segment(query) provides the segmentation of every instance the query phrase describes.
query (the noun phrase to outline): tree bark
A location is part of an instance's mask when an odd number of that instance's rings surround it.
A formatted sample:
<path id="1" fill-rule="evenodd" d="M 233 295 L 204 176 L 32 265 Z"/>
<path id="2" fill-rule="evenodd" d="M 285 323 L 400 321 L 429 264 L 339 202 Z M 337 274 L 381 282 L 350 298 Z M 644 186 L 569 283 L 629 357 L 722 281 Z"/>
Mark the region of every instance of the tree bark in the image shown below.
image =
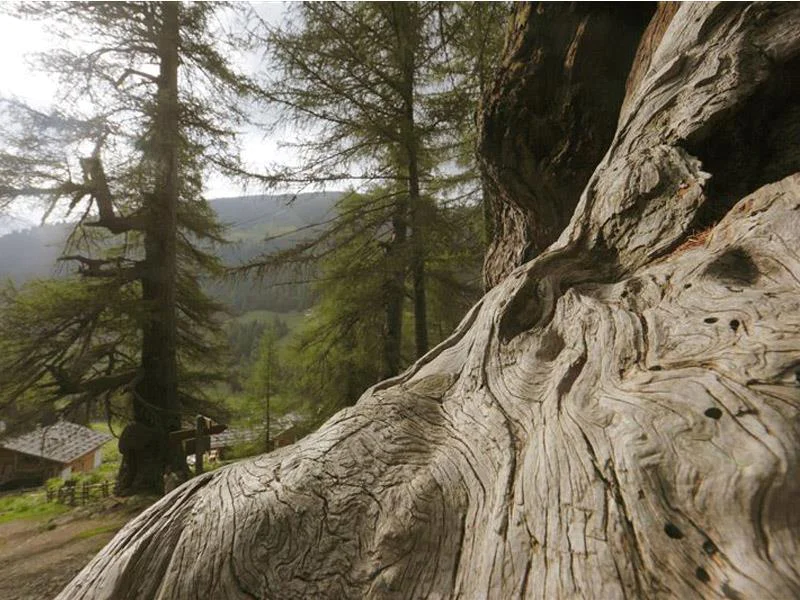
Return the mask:
<path id="1" fill-rule="evenodd" d="M 383 343 L 384 358 L 383 363 L 384 370 L 383 374 L 385 378 L 394 377 L 400 372 L 402 363 L 401 350 L 402 346 L 403 312 L 405 296 L 406 256 L 408 199 L 403 196 L 398 196 L 395 200 L 393 208 L 392 225 L 392 238 L 386 247 L 387 257 L 387 265 L 386 278 L 384 282 L 384 300 L 386 319 L 386 325 Z"/>
<path id="2" fill-rule="evenodd" d="M 640 38 L 653 11 L 653 3 L 544 3 L 518 3 L 498 76 L 484 98 L 480 119 L 479 155 L 490 192 L 493 237 L 485 258 L 484 276 L 487 289 L 499 283 L 515 268 L 539 254 L 553 242 L 567 225 L 587 181 L 606 151 L 614 133 L 625 90 L 624 86 Z"/>
<path id="3" fill-rule="evenodd" d="M 400 85 L 403 102 L 403 115 L 401 123 L 402 154 L 408 179 L 407 187 L 408 195 L 409 222 L 411 226 L 409 267 L 412 283 L 414 322 L 414 334 L 416 357 L 422 357 L 428 350 L 428 333 L 425 270 L 425 236 L 420 185 L 419 150 L 420 143 L 418 129 L 415 121 L 417 53 L 420 22 L 418 15 L 419 8 L 412 3 L 404 2 L 396 2 L 392 4 L 397 38 L 397 45 L 401 76 Z"/>
<path id="4" fill-rule="evenodd" d="M 143 303 L 145 307 L 141 360 L 141 373 L 134 388 L 134 426 L 137 432 L 149 430 L 148 436 L 135 436 L 148 442 L 136 444 L 136 455 L 124 452 L 117 485 L 121 493 L 161 490 L 163 471 L 168 464 L 173 472 L 186 473 L 185 457 L 168 443 L 168 432 L 180 428 L 180 406 L 178 401 L 176 288 L 177 282 L 177 214 L 179 170 L 180 121 L 178 97 L 179 33 L 179 3 L 163 2 L 160 6 L 160 29 L 157 46 L 159 66 L 158 88 L 151 136 L 155 176 L 153 192 L 145 194 L 144 271 L 141 278 Z"/>
<path id="5" fill-rule="evenodd" d="M 800 79 L 800 10 L 791 4 L 687 3 L 680 6 L 648 57 L 646 71 L 630 91 L 610 148 L 583 190 L 569 225 L 552 245 L 497 284 L 470 312 L 451 337 L 401 375 L 377 385 L 302 442 L 191 480 L 129 524 L 65 589 L 59 598 L 598 598 L 800 598 L 800 396 L 800 174 L 798 83 Z M 524 40 L 536 59 L 537 40 Z M 745 162 L 740 146 L 754 153 Z"/>
<path id="6" fill-rule="evenodd" d="M 397 83 L 402 100 L 402 113 L 399 124 L 399 157 L 402 162 L 402 170 L 407 175 L 406 194 L 397 198 L 395 202 L 395 215 L 393 219 L 393 238 L 387 249 L 390 257 L 389 266 L 390 271 L 386 286 L 387 327 L 384 343 L 384 377 L 393 377 L 399 373 L 401 366 L 403 308 L 406 291 L 405 286 L 407 273 L 411 275 L 414 322 L 414 339 L 416 356 L 420 357 L 428 351 L 427 306 L 425 276 L 425 254 L 419 164 L 419 140 L 414 113 L 415 109 L 416 35 L 414 27 L 418 26 L 415 6 L 405 2 L 392 2 L 390 8 L 391 19 L 395 35 L 394 58 L 397 64 L 399 75 Z"/>

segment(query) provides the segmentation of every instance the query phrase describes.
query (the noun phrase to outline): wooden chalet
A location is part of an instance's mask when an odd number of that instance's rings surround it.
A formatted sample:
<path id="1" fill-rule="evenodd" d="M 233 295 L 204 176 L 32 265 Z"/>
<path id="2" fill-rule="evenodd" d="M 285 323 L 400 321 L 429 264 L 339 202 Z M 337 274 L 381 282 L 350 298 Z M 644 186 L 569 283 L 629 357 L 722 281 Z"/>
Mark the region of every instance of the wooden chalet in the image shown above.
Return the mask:
<path id="1" fill-rule="evenodd" d="M 271 449 L 275 449 L 295 443 L 307 433 L 302 417 L 293 412 L 289 414 L 275 418 L 271 424 L 270 431 Z M 222 456 L 225 451 L 237 445 L 254 442 L 265 438 L 265 425 L 258 427 L 244 429 L 230 428 L 223 432 L 210 436 L 210 450 L 213 457 Z"/>
<path id="2" fill-rule="evenodd" d="M 52 477 L 68 478 L 72 473 L 85 472 L 100 466 L 102 459 L 101 446 L 113 437 L 107 434 L 95 431 L 87 427 L 66 421 L 59 421 L 54 424 L 17 436 L 0 438 L 0 486 L 9 487 L 16 483 L 39 483 Z"/>

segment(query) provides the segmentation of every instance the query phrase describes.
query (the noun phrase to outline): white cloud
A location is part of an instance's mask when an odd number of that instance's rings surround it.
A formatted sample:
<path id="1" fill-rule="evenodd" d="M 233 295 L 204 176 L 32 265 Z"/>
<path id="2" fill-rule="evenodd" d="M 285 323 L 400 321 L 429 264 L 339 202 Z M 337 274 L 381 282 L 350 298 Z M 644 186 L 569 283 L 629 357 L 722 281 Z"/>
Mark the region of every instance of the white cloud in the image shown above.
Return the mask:
<path id="1" fill-rule="evenodd" d="M 29 60 L 33 54 L 45 51 L 54 46 L 56 42 L 54 36 L 48 33 L 41 21 L 20 19 L 0 12 L 0 55 L 3 59 L 0 63 L 0 95 L 17 97 L 40 106 L 45 105 L 55 96 L 56 82 L 46 74 L 38 73 L 30 67 Z"/>

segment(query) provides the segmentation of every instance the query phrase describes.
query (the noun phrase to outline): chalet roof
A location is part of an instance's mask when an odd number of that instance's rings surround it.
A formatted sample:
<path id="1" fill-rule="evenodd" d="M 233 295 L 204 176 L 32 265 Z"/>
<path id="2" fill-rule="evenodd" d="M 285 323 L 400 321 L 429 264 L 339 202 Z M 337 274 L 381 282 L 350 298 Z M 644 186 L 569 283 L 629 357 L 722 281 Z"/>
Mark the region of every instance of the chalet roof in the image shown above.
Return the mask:
<path id="1" fill-rule="evenodd" d="M 210 436 L 210 449 L 228 448 L 238 444 L 247 443 L 254 441 L 260 436 L 264 434 L 262 429 L 229 429 L 218 434 L 214 434 Z"/>
<path id="2" fill-rule="evenodd" d="M 61 463 L 68 463 L 94 450 L 113 437 L 108 434 L 94 431 L 87 427 L 66 421 L 60 421 L 50 426 L 38 428 L 34 431 L 14 437 L 0 440 L 0 446 L 7 449 Z"/>
<path id="3" fill-rule="evenodd" d="M 228 448 L 238 444 L 253 442 L 260 437 L 264 437 L 266 428 L 263 424 L 254 428 L 244 429 L 230 428 L 219 434 L 214 434 L 210 436 L 210 449 L 224 448 Z M 293 412 L 282 416 L 276 417 L 271 421 L 270 432 L 271 437 L 275 438 L 288 431 L 300 424 L 304 421 L 303 417 Z"/>

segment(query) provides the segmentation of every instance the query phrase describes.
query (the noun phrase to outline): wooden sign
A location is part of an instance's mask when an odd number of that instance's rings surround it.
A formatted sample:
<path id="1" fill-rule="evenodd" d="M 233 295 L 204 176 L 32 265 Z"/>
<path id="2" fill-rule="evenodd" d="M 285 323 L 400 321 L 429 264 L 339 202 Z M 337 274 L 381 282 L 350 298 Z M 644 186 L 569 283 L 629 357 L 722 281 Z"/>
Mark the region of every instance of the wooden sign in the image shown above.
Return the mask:
<path id="1" fill-rule="evenodd" d="M 169 433 L 170 440 L 176 442 L 182 442 L 186 440 L 193 439 L 197 436 L 197 431 L 193 428 L 191 429 L 183 429 L 174 431 Z M 224 424 L 220 424 L 214 423 L 208 430 L 208 434 L 211 435 L 221 433 L 227 430 L 228 426 Z"/>
<path id="2" fill-rule="evenodd" d="M 197 419 L 197 424 L 195 428 L 178 430 L 169 433 L 170 441 L 181 445 L 184 455 L 197 454 L 201 455 L 210 450 L 210 435 L 221 433 L 227 430 L 227 425 L 215 423 L 210 419 L 201 415 Z"/>

